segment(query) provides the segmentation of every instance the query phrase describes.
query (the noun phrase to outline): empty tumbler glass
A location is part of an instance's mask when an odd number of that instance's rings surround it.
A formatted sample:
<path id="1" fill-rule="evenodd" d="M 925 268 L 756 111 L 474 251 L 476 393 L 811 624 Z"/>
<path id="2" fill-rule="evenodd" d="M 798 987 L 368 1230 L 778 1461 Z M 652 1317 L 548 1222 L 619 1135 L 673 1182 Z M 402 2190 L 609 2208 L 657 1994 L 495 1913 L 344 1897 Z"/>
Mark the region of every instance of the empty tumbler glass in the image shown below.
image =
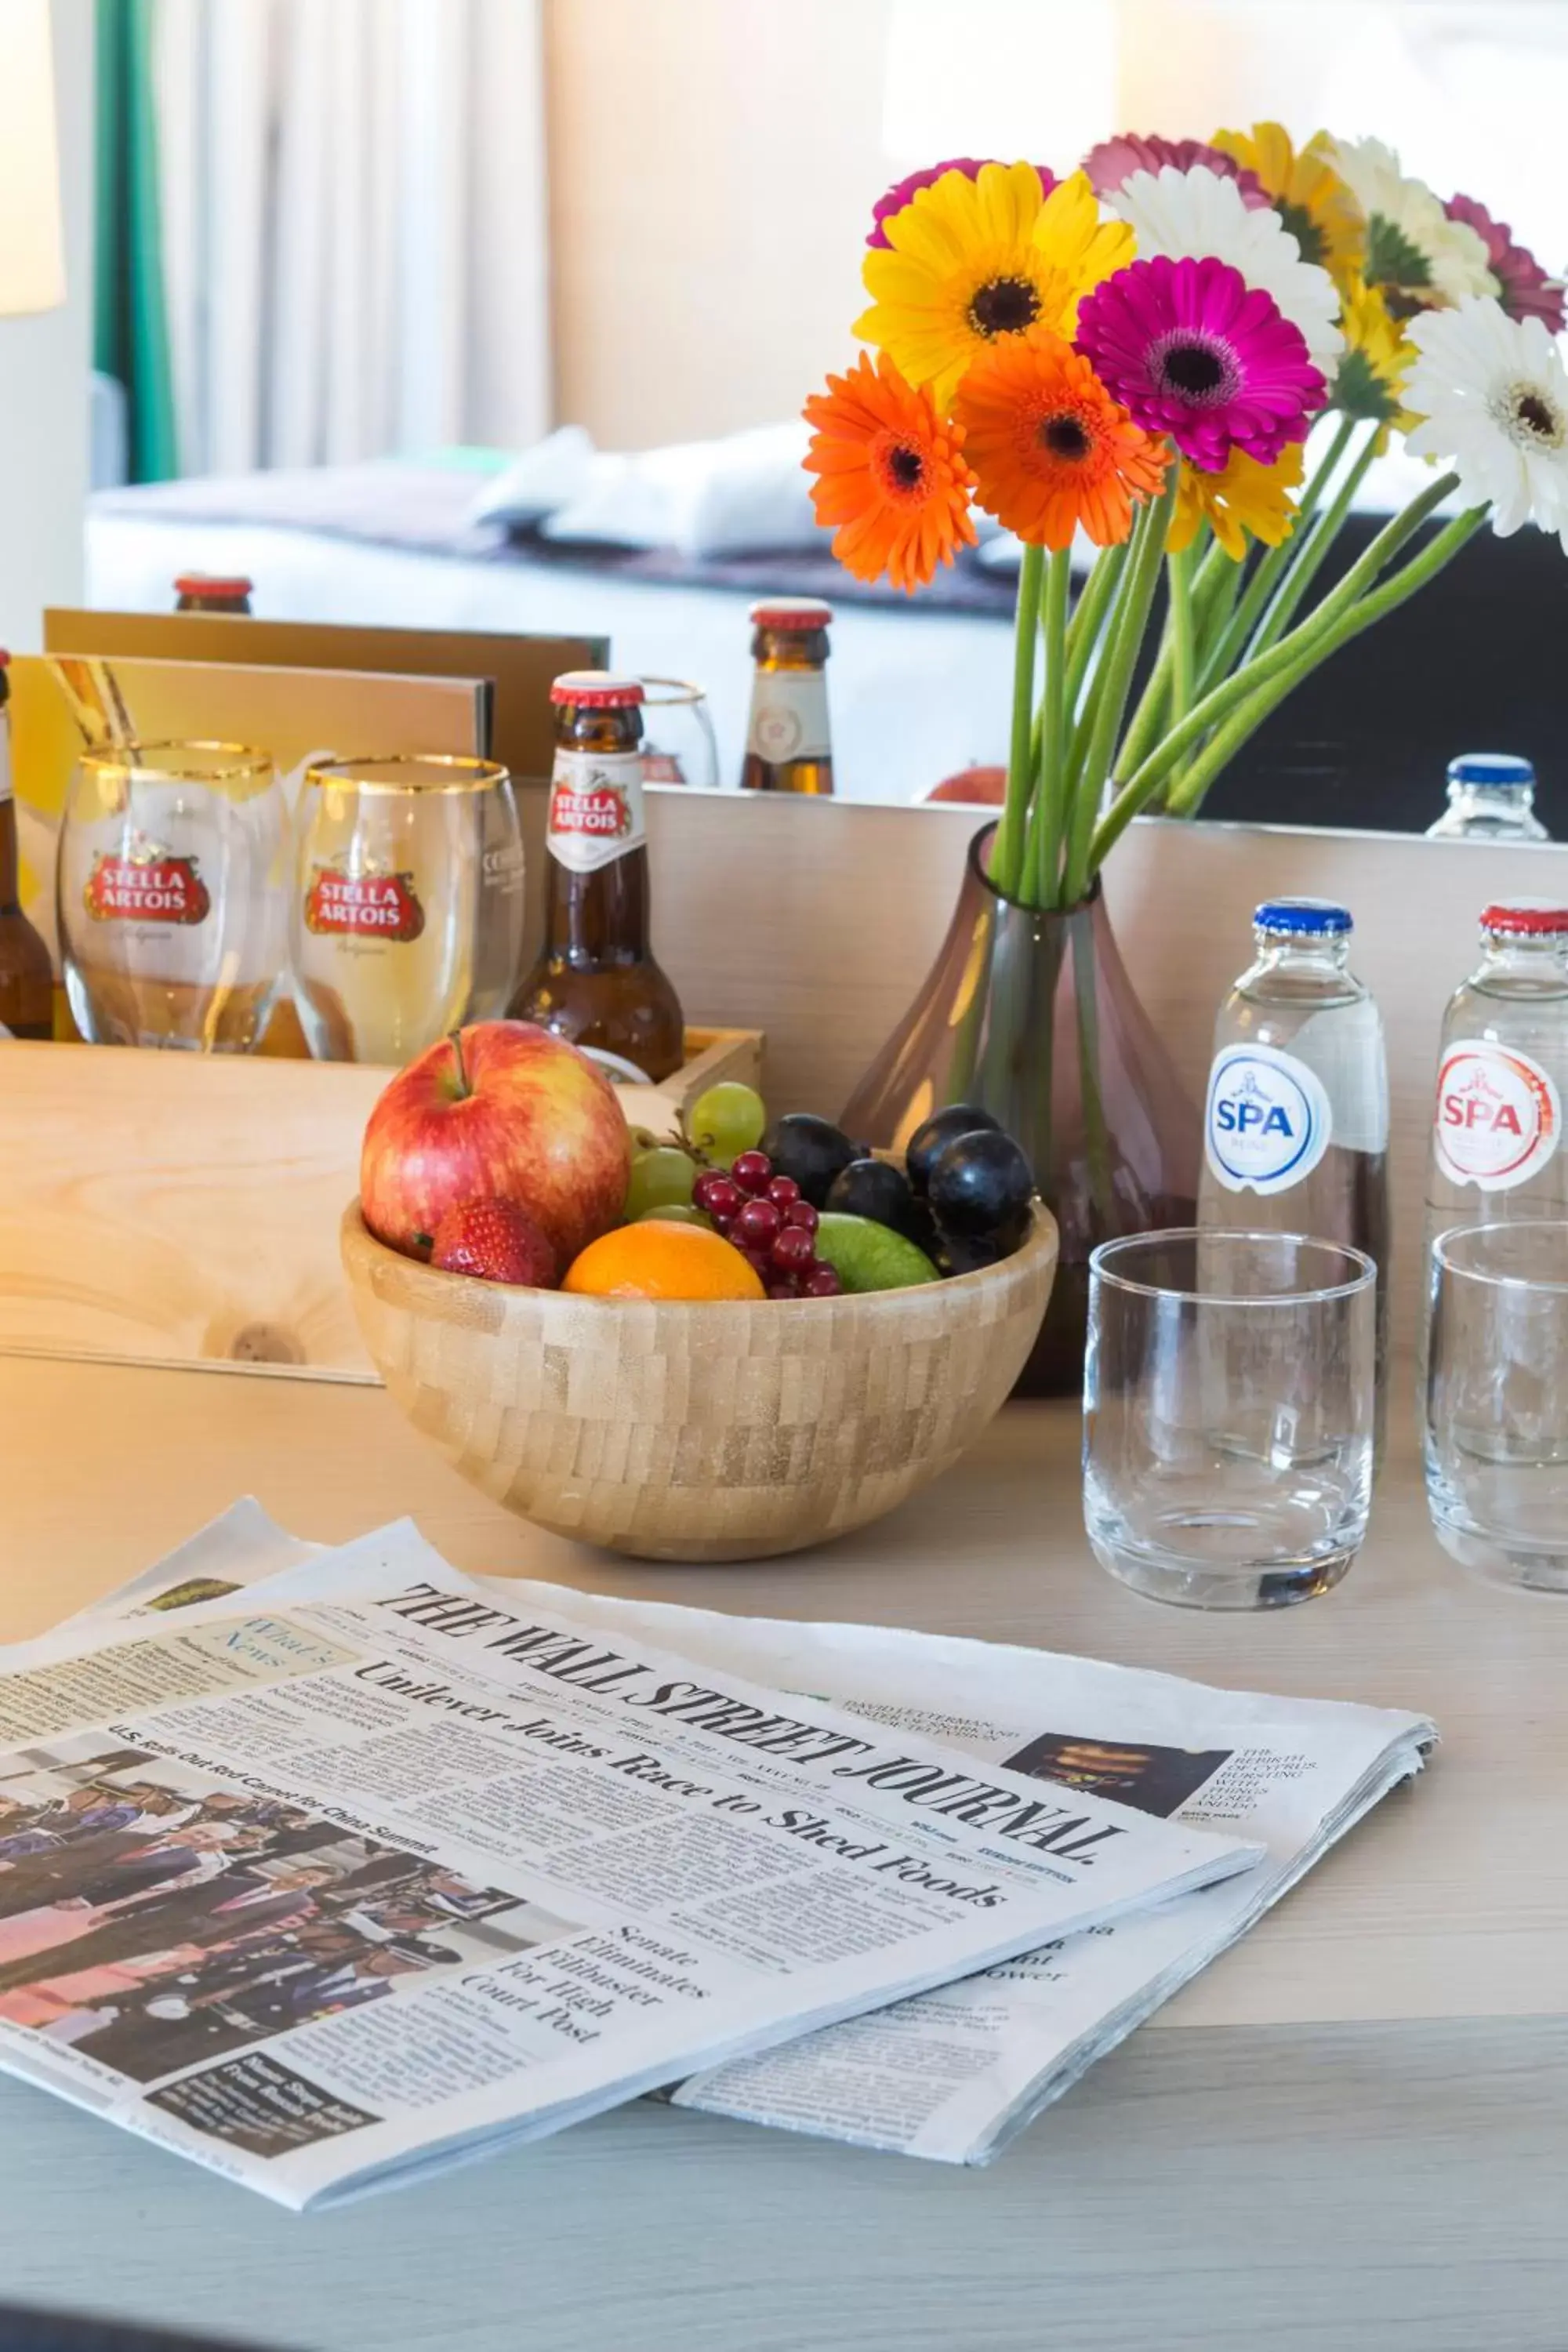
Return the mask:
<path id="1" fill-rule="evenodd" d="M 1549 1591 L 1568 1591 L 1568 1221 L 1521 1219 L 1510 1223 L 1454 1227 L 1432 1244 L 1425 1430 L 1427 1501 L 1438 1539 L 1454 1559 L 1492 1580 Z"/>
<path id="2" fill-rule="evenodd" d="M 1085 1518 L 1093 1550 L 1110 1572 L 1149 1597 L 1203 1609 L 1251 1609 L 1285 1605 L 1329 1591 L 1343 1576 L 1363 1540 L 1372 1490 L 1376 1344 L 1374 1262 L 1354 1248 L 1289 1234 L 1177 1230 L 1102 1244 L 1091 1255 L 1084 1436 Z"/>

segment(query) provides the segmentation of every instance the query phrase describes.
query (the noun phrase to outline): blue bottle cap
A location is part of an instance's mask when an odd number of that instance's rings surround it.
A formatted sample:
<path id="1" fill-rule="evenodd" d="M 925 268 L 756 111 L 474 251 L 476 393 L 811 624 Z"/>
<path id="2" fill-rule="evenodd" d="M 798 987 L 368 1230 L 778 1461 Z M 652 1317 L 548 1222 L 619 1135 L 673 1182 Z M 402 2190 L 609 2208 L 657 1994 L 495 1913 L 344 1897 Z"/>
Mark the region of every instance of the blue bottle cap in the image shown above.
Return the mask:
<path id="1" fill-rule="evenodd" d="M 1498 752 L 1473 752 L 1457 756 L 1448 764 L 1447 774 L 1449 783 L 1459 785 L 1503 787 L 1534 786 L 1536 779 L 1532 763 L 1523 757 Z"/>
<path id="2" fill-rule="evenodd" d="M 1254 928 L 1269 932 L 1310 938 L 1343 937 L 1353 929 L 1352 916 L 1343 905 L 1311 898 L 1292 898 L 1262 902 L 1255 910 Z"/>

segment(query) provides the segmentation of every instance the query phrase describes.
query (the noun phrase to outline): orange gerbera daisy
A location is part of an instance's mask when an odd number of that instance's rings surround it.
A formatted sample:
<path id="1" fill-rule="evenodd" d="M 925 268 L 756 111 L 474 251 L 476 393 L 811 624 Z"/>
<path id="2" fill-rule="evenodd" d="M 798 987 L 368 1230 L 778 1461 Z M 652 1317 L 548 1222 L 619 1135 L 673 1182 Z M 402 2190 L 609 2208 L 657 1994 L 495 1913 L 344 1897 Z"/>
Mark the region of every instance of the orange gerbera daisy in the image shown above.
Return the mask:
<path id="1" fill-rule="evenodd" d="M 874 362 L 864 353 L 846 376 L 828 375 L 828 390 L 806 400 L 804 417 L 816 428 L 803 463 L 818 477 L 811 493 L 818 523 L 836 529 L 832 552 L 854 576 L 869 582 L 884 575 L 906 593 L 931 581 L 939 562 L 951 563 L 957 545 L 974 543 L 976 534 L 967 509 L 975 478 L 960 455 L 963 432 L 940 419 L 930 389 L 911 387 L 884 352 Z"/>
<path id="2" fill-rule="evenodd" d="M 1027 543 L 1059 551 L 1069 546 L 1079 525 L 1101 547 L 1124 541 L 1131 530 L 1133 503 L 1160 492 L 1171 455 L 1163 441 L 1141 429 L 1106 390 L 1088 360 L 1050 331 L 1039 328 L 998 344 L 967 371 L 952 404 L 978 477 L 978 502 Z"/>

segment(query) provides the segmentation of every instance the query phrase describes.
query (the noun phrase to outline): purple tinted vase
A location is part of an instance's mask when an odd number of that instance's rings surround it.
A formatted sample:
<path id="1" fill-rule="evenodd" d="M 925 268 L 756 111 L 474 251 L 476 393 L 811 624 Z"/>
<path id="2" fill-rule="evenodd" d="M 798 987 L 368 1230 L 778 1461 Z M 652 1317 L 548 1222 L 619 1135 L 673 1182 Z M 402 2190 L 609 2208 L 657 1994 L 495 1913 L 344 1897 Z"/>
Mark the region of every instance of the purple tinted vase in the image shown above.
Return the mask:
<path id="1" fill-rule="evenodd" d="M 1039 1189 L 1060 1228 L 1060 1260 L 1046 1322 L 1018 1389 L 1024 1394 L 1076 1394 L 1082 1389 L 1089 1253 L 1101 1240 L 1194 1222 L 1200 1139 L 1199 1119 L 1163 1043 L 1135 994 L 1119 952 L 1097 879 L 1088 900 L 1067 911 L 1027 909 L 997 893 L 986 873 L 994 824 L 973 839 L 956 909 L 943 946 L 913 1003 L 856 1088 L 841 1117 L 846 1131 L 879 1148 L 902 1148 L 931 1112 L 952 1101 L 974 1101 L 989 1110 L 1030 1155 Z"/>

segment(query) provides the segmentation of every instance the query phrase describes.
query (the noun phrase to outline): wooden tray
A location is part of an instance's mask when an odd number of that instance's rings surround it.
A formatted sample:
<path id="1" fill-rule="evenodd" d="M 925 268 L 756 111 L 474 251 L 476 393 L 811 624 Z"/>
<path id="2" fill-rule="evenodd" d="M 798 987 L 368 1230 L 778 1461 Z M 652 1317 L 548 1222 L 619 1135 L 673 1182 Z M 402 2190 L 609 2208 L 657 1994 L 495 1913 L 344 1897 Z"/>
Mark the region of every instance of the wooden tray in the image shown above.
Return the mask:
<path id="1" fill-rule="evenodd" d="M 357 1193 L 360 1142 L 369 1110 L 391 1073 L 377 1066 L 18 1043 L 0 1041 L 0 1352 L 209 1368 L 370 1382 L 377 1378 L 359 1336 L 339 1264 L 338 1227 L 345 1204 Z M 621 1090 L 628 1121 L 660 1131 L 674 1129 L 681 1107 L 721 1076 L 760 1083 L 763 1039 L 758 1031 L 688 1029 L 688 1063 L 663 1087 Z"/>

